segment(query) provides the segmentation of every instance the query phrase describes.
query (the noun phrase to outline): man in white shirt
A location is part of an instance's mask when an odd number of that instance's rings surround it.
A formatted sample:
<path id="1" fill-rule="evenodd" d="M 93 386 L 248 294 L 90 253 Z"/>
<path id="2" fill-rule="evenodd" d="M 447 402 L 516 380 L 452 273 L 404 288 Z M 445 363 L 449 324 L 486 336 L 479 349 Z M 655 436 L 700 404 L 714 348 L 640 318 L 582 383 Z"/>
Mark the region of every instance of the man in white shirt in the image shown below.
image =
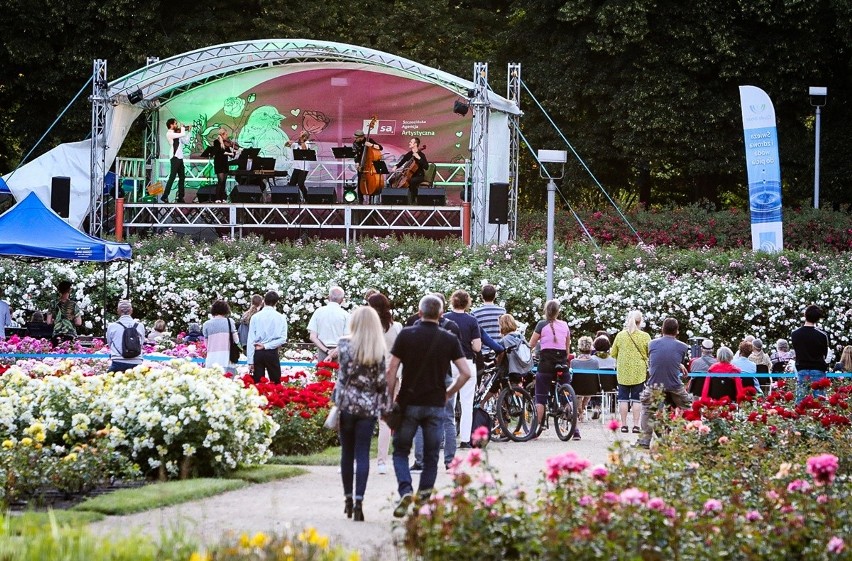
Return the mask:
<path id="1" fill-rule="evenodd" d="M 264 297 L 264 307 L 251 317 L 247 342 L 246 352 L 250 370 L 255 383 L 259 383 L 268 371 L 270 381 L 275 384 L 280 384 L 281 378 L 281 370 L 278 349 L 287 342 L 287 323 L 285 317 L 274 309 L 279 301 L 279 295 L 273 291 L 268 291 Z"/>
<path id="2" fill-rule="evenodd" d="M 141 354 L 135 357 L 124 357 L 124 329 L 131 329 L 135 327 L 140 336 L 140 341 L 145 341 L 145 326 L 132 317 L 132 306 L 130 300 L 121 300 L 118 304 L 117 310 L 120 317 L 114 322 L 108 325 L 105 338 L 106 344 L 109 349 L 111 361 L 109 372 L 124 372 L 142 363 L 143 359 Z"/>
<path id="3" fill-rule="evenodd" d="M 337 345 L 340 338 L 345 333 L 349 314 L 341 306 L 345 296 L 344 289 L 336 286 L 330 289 L 328 300 L 328 304 L 315 310 L 309 321 L 308 328 L 310 341 L 317 347 L 318 363 L 328 358 L 334 360 L 337 356 Z"/>
<path id="4" fill-rule="evenodd" d="M 173 118 L 169 118 L 166 123 L 168 130 L 166 135 L 169 142 L 170 156 L 170 175 L 161 198 L 161 203 L 167 203 L 172 185 L 176 176 L 178 179 L 178 184 L 176 202 L 183 202 L 185 185 L 184 146 L 189 142 L 189 133 L 191 125 L 182 126 Z"/>

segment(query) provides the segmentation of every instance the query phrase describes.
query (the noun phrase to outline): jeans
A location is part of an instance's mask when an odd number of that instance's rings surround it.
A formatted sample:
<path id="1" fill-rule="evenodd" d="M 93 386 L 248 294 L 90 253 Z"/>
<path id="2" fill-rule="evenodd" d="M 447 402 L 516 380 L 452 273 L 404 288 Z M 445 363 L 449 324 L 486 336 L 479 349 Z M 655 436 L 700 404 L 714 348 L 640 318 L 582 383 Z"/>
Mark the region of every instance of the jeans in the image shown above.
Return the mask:
<path id="1" fill-rule="evenodd" d="M 185 166 L 182 158 L 172 157 L 170 161 L 171 167 L 170 174 L 161 199 L 167 201 L 171 190 L 172 184 L 177 176 L 178 181 L 176 202 L 183 203 L 184 192 L 185 188 Z"/>
<path id="2" fill-rule="evenodd" d="M 666 406 L 666 402 L 671 401 L 675 407 L 682 409 L 689 409 L 692 405 L 692 396 L 686 390 L 682 383 L 678 388 L 668 389 L 665 390 L 665 400 L 656 403 L 652 401 L 652 393 L 654 389 L 662 389 L 662 385 L 657 385 L 653 386 L 647 385 L 640 395 L 640 402 L 642 406 L 640 421 L 640 425 L 642 433 L 638 441 L 644 444 L 650 444 L 653 435 L 657 412 L 662 408 Z"/>
<path id="3" fill-rule="evenodd" d="M 123 362 L 117 359 L 113 359 L 110 366 L 108 370 L 110 372 L 123 372 L 127 370 L 131 369 L 140 364 L 141 363 L 133 363 Z"/>
<path id="4" fill-rule="evenodd" d="M 455 409 L 455 395 L 447 401 L 445 408 L 445 417 L 443 427 L 444 463 L 448 464 L 454 459 L 457 447 L 456 440 Z M 418 428 L 414 439 L 415 455 L 415 463 L 423 465 L 423 451 L 424 447 L 422 430 Z"/>
<path id="5" fill-rule="evenodd" d="M 362 501 L 366 489 L 369 472 L 369 458 L 372 435 L 377 421 L 377 417 L 361 417 L 341 411 L 340 418 L 339 436 L 341 444 L 341 475 L 345 497 L 353 497 L 353 463 L 357 464 L 355 479 L 355 487 L 354 498 Z"/>
<path id="6" fill-rule="evenodd" d="M 811 383 L 819 381 L 826 377 L 826 372 L 818 370 L 797 370 L 796 401 L 797 404 L 803 400 L 805 396 L 812 393 L 815 396 L 825 396 L 825 390 L 811 390 Z"/>
<path id="7" fill-rule="evenodd" d="M 412 480 L 408 462 L 412 444 L 417 428 L 422 427 L 424 440 L 424 464 L 423 471 L 420 477 L 418 493 L 424 494 L 432 491 L 437 475 L 437 466 L 441 435 L 443 427 L 445 406 L 430 406 L 408 405 L 405 409 L 402 422 L 398 430 L 393 435 L 393 463 L 398 485 L 398 490 L 400 497 L 413 492 Z"/>

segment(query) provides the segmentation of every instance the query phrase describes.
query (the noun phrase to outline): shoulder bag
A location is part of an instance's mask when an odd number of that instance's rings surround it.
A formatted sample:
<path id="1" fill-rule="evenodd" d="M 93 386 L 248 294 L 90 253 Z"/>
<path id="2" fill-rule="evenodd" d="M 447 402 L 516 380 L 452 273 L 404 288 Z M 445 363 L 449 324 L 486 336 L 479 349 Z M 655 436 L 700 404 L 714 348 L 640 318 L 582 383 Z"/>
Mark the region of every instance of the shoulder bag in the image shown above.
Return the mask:
<path id="1" fill-rule="evenodd" d="M 228 317 L 227 319 L 229 327 L 229 341 L 230 345 L 229 350 L 229 363 L 236 363 L 238 362 L 243 351 L 239 343 L 235 342 L 233 336 L 236 330 L 232 320 Z"/>

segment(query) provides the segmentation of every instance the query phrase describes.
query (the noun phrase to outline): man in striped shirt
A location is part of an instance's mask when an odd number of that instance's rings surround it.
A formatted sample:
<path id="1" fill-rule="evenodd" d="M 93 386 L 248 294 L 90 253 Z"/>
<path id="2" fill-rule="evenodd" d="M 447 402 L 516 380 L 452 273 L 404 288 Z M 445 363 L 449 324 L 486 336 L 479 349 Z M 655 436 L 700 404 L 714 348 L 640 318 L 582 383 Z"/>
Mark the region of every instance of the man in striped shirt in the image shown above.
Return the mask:
<path id="1" fill-rule="evenodd" d="M 471 312 L 485 332 L 495 340 L 501 338 L 498 320 L 500 316 L 506 313 L 506 309 L 494 303 L 496 296 L 496 287 L 490 284 L 486 284 L 482 287 L 481 296 L 484 304 Z"/>

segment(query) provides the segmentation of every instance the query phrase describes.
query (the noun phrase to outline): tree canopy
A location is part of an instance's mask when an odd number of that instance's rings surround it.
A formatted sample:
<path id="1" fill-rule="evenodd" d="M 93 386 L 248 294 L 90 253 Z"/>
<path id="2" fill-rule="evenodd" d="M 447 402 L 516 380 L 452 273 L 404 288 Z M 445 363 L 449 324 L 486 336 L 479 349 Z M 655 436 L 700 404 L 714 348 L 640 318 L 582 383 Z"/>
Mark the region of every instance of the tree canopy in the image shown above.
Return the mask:
<path id="1" fill-rule="evenodd" d="M 717 203 L 744 203 L 745 169 L 738 85 L 753 85 L 764 89 L 773 101 L 777 115 L 784 196 L 788 205 L 811 204 L 814 164 L 814 110 L 807 97 L 808 86 L 828 86 L 828 104 L 822 109 L 821 158 L 821 200 L 838 208 L 852 204 L 848 157 L 852 143 L 845 134 L 852 110 L 852 62 L 848 45 L 852 44 L 852 0 L 697 0 L 689 4 L 673 0 L 436 0 L 427 4 L 384 0 L 371 1 L 369 9 L 351 0 L 328 3 L 290 3 L 271 0 L 211 1 L 201 6 L 155 0 L 145 3 L 117 0 L 96 3 L 80 0 L 8 0 L 4 13 L 7 28 L 0 54 L 0 172 L 8 172 L 20 161 L 91 75 L 93 58 L 107 59 L 111 79 L 141 67 L 149 55 L 165 57 L 219 43 L 256 38 L 314 38 L 363 45 L 389 52 L 462 76 L 469 76 L 475 61 L 489 62 L 493 90 L 505 94 L 506 63 L 521 62 L 523 80 L 606 190 L 622 202 L 683 203 L 705 199 Z M 37 151 L 36 155 L 59 143 L 87 137 L 91 124 L 87 89 Z M 530 96 L 522 95 L 522 131 L 534 148 L 564 148 L 558 133 L 552 129 Z M 581 163 L 574 160 L 566 167 L 565 192 L 572 204 L 597 205 L 603 196 Z M 522 201 L 537 206 L 545 196 L 530 156 L 522 153 Z"/>

